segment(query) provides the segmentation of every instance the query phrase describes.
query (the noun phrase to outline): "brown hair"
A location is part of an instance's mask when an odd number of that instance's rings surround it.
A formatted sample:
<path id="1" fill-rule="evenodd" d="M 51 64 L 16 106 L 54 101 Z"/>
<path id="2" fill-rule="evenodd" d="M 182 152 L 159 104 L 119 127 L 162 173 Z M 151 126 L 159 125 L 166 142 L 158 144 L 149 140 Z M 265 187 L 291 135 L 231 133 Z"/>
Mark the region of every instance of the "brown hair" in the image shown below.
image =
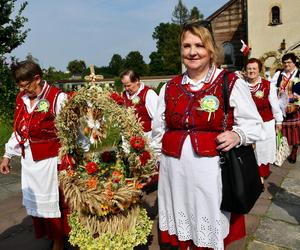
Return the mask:
<path id="1" fill-rule="evenodd" d="M 38 64 L 31 60 L 24 60 L 26 61 L 16 62 L 11 65 L 11 69 L 13 77 L 16 83 L 18 83 L 22 81 L 32 81 L 36 75 L 39 75 L 42 79 L 43 74 L 42 70 Z"/>
<path id="2" fill-rule="evenodd" d="M 124 76 L 128 75 L 131 82 L 135 82 L 140 81 L 140 77 L 135 71 L 131 69 L 126 69 L 128 70 L 123 70 L 125 71 L 121 72 L 120 76 L 121 80 Z"/>
<path id="3" fill-rule="evenodd" d="M 209 52 L 211 56 L 211 63 L 216 63 L 218 58 L 219 50 L 214 40 L 213 35 L 211 29 L 210 23 L 206 21 L 201 21 L 193 20 L 184 24 L 181 31 L 180 36 L 180 44 L 182 43 L 184 36 L 187 32 L 189 32 L 196 36 L 198 36 L 201 40 L 204 46 Z"/>
<path id="4" fill-rule="evenodd" d="M 251 63 L 257 63 L 258 65 L 259 72 L 261 72 L 262 68 L 262 66 L 263 66 L 261 61 L 259 59 L 255 58 L 251 58 L 249 59 L 248 59 L 245 65 L 245 69 L 246 69 L 247 65 Z"/>

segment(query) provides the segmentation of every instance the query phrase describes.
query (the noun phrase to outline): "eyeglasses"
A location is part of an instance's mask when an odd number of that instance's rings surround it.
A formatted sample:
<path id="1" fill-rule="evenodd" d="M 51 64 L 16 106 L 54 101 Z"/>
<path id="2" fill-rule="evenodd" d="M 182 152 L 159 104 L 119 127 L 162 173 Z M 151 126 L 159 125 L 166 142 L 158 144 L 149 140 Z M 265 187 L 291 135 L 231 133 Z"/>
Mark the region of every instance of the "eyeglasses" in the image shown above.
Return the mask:
<path id="1" fill-rule="evenodd" d="M 26 89 L 28 89 L 33 82 L 34 81 L 28 81 L 24 83 L 24 81 L 22 84 L 18 84 L 19 88 Z"/>

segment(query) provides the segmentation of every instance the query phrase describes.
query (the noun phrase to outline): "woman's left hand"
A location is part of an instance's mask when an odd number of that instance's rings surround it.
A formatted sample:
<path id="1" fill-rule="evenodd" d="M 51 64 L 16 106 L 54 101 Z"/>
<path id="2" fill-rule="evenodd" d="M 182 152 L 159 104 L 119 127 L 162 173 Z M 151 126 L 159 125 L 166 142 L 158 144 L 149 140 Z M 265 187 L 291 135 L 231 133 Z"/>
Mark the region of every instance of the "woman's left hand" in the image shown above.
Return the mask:
<path id="1" fill-rule="evenodd" d="M 236 132 L 232 131 L 225 131 L 217 136 L 216 139 L 217 146 L 217 150 L 221 151 L 226 152 L 240 143 L 240 137 Z"/>

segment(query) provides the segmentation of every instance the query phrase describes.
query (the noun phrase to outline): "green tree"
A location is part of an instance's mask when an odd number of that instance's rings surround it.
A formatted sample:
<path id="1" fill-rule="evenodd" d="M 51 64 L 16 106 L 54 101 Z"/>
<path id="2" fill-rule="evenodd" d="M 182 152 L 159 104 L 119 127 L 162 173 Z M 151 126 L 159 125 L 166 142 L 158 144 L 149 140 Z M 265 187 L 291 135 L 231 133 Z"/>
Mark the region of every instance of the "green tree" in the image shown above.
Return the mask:
<path id="1" fill-rule="evenodd" d="M 73 76 L 80 75 L 82 77 L 84 74 L 87 68 L 86 69 L 86 65 L 84 61 L 82 60 L 74 60 L 69 62 L 67 68 L 69 71 Z"/>
<path id="2" fill-rule="evenodd" d="M 185 5 L 183 4 L 181 0 L 179 0 L 177 5 L 176 5 L 174 10 L 172 14 L 173 17 L 172 20 L 173 23 L 178 24 L 181 26 L 187 21 L 188 21 L 190 17 L 189 12 Z"/>
<path id="3" fill-rule="evenodd" d="M 181 69 L 180 46 L 179 39 L 180 31 L 180 27 L 178 24 L 170 23 L 160 23 L 159 26 L 155 27 L 155 30 L 152 36 L 156 41 L 157 53 L 152 55 L 150 65 L 151 65 L 150 69 L 153 69 L 153 65 L 158 64 L 158 62 L 161 66 L 162 74 L 176 74 L 180 73 Z M 156 68 L 160 66 L 157 65 Z"/>
<path id="4" fill-rule="evenodd" d="M 57 71 L 54 67 L 50 66 L 47 70 L 45 70 L 43 78 L 48 82 L 51 83 L 55 83 L 60 80 L 66 79 L 70 77 L 70 74 L 61 71 Z"/>
<path id="5" fill-rule="evenodd" d="M 162 75 L 164 74 L 163 65 L 163 58 L 161 54 L 157 52 L 152 52 L 149 57 L 150 58 L 149 69 L 149 74 L 152 75 Z"/>
<path id="6" fill-rule="evenodd" d="M 148 73 L 147 70 L 147 66 L 145 62 L 144 61 L 143 57 L 140 53 L 139 51 L 131 51 L 126 57 L 124 61 L 124 68 L 126 68 L 131 69 L 135 71 L 139 74 L 141 75 L 145 75 Z"/>
<path id="7" fill-rule="evenodd" d="M 12 78 L 8 63 L 6 61 L 8 58 L 12 50 L 16 48 L 24 42 L 30 29 L 23 30 L 24 26 L 27 21 L 27 18 L 23 17 L 22 14 L 27 5 L 27 2 L 22 3 L 18 11 L 14 11 L 15 5 L 16 0 L 1 0 L 0 3 L 0 103 L 3 105 L 0 105 L 0 114 L 1 128 L 7 126 L 11 126 L 13 121 L 13 114 L 15 106 L 15 98 L 18 91 L 16 87 Z M 1 134 L 0 137 L 6 139 Z"/>
<path id="8" fill-rule="evenodd" d="M 190 13 L 190 20 L 202 20 L 204 19 L 204 15 L 199 11 L 197 7 L 194 6 L 191 10 Z"/>
<path id="9" fill-rule="evenodd" d="M 119 76 L 119 75 L 123 69 L 124 67 L 124 61 L 120 55 L 118 54 L 114 54 L 111 59 L 110 64 L 109 62 L 109 67 L 111 74 L 115 76 Z"/>
<path id="10" fill-rule="evenodd" d="M 16 16 L 12 17 L 16 0 L 1 0 L 0 3 L 0 55 L 3 61 L 3 55 L 9 53 L 24 42 L 28 32 L 29 32 L 29 28 L 22 32 L 23 25 L 29 20 L 21 15 L 26 7 L 28 3 L 26 2 L 22 3 L 19 10 L 18 10 Z"/>

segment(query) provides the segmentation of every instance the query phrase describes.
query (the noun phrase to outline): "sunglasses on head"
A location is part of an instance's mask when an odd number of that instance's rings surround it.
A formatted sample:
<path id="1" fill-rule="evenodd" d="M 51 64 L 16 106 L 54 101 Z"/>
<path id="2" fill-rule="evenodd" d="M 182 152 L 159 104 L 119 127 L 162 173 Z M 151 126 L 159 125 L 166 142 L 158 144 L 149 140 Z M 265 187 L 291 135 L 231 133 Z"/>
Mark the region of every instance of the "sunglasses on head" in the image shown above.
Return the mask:
<path id="1" fill-rule="evenodd" d="M 211 25 L 210 21 L 204 20 L 190 20 L 186 22 L 183 25 L 183 30 L 188 29 L 194 27 L 202 27 L 207 28 L 210 32 L 212 31 L 211 26 Z"/>

